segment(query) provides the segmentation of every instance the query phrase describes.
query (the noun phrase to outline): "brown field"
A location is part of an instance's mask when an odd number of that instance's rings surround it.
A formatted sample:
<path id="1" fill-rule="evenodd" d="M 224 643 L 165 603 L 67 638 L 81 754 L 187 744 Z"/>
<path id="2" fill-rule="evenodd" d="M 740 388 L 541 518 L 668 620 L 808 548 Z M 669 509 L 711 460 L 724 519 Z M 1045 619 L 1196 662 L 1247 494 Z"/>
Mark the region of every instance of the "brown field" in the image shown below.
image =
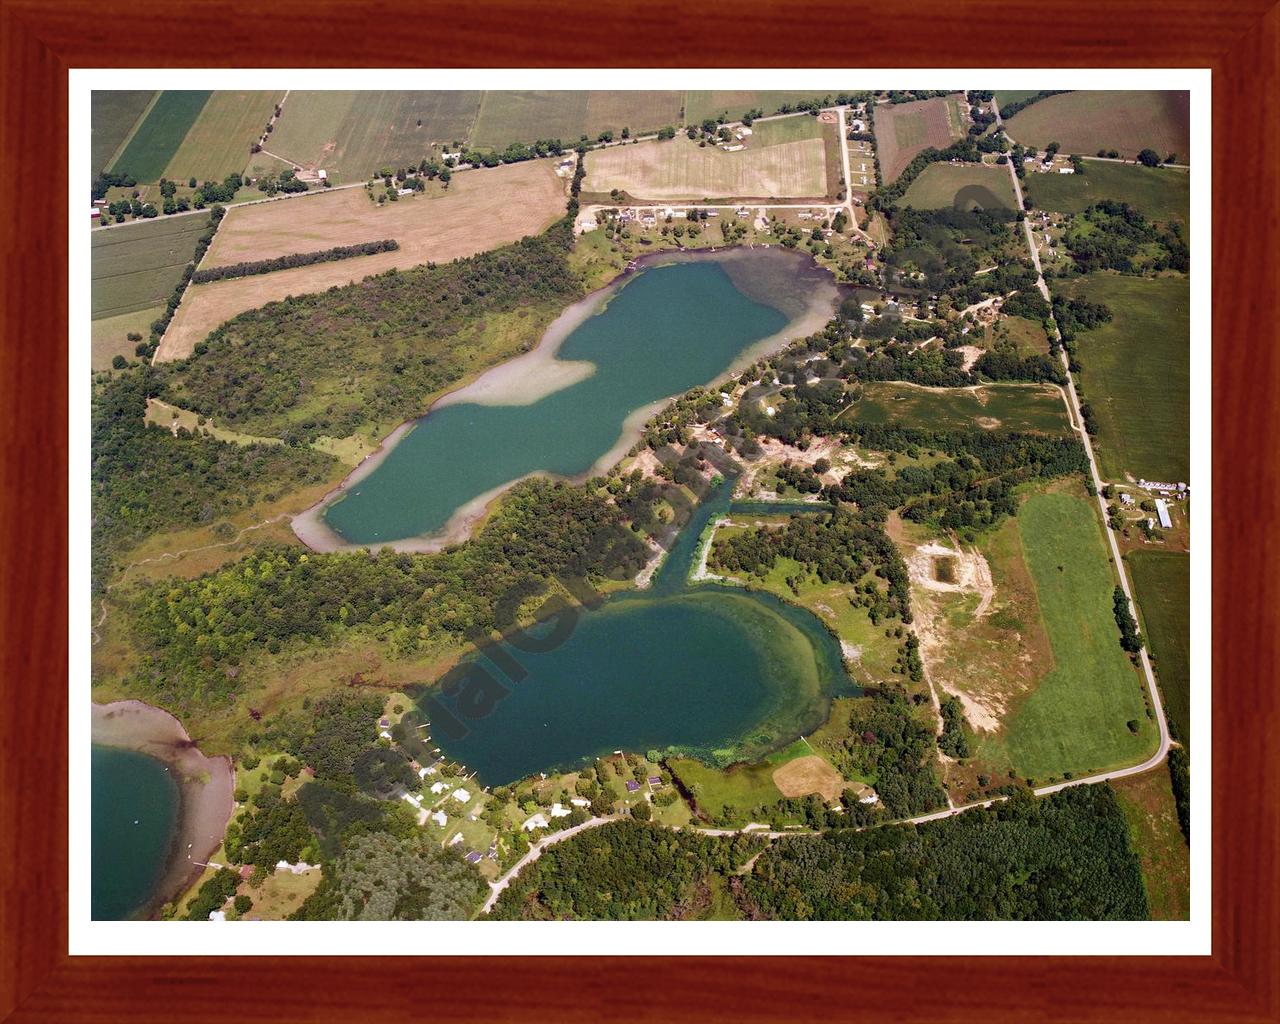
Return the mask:
<path id="1" fill-rule="evenodd" d="M 1112 784 L 1128 823 L 1131 841 L 1140 861 L 1152 920 L 1188 920 L 1190 910 L 1190 860 L 1189 851 L 1178 822 L 1167 766 L 1162 764 L 1148 772 L 1116 780 Z"/>
<path id="2" fill-rule="evenodd" d="M 955 117 L 949 110 L 949 105 L 955 103 L 955 97 L 936 97 L 931 99 L 899 104 L 878 104 L 875 109 L 875 128 L 876 144 L 885 185 L 892 183 L 915 156 L 930 146 L 943 150 L 959 137 L 954 124 Z"/>
<path id="3" fill-rule="evenodd" d="M 110 368 L 114 356 L 120 354 L 132 361 L 136 359 L 135 352 L 137 342 L 128 340 L 127 334 L 131 332 L 141 334 L 144 339 L 148 337 L 151 323 L 158 319 L 164 312 L 163 305 L 92 321 L 91 336 L 91 368 L 96 371 Z"/>
<path id="4" fill-rule="evenodd" d="M 788 798 L 799 797 L 814 793 L 818 794 L 828 801 L 834 801 L 840 797 L 847 784 L 831 764 L 817 754 L 794 759 L 775 771 L 772 778 L 779 791 Z"/>
<path id="5" fill-rule="evenodd" d="M 361 187 L 229 210 L 202 265 L 213 266 L 319 250 L 385 238 L 398 240 L 399 250 L 190 287 L 156 354 L 158 362 L 185 358 L 212 329 L 241 312 L 293 295 L 317 292 L 394 268 L 404 269 L 429 262 L 445 262 L 496 247 L 542 231 L 564 213 L 565 185 L 554 173 L 554 162 L 546 159 L 457 174 L 447 192 L 434 197 L 421 196 L 376 208 Z"/>
<path id="6" fill-rule="evenodd" d="M 1178 163 L 1189 163 L 1190 135 L 1189 92 L 1140 91 L 1075 91 L 1047 98 L 1020 111 L 1006 123 L 1010 137 L 1025 145 L 1043 148 L 1053 141 L 1060 142 L 1061 152 L 1092 156 L 1100 149 L 1115 149 L 1122 157 L 1134 158 L 1143 147 L 1155 149 L 1162 159 L 1170 153 L 1176 154 Z"/>

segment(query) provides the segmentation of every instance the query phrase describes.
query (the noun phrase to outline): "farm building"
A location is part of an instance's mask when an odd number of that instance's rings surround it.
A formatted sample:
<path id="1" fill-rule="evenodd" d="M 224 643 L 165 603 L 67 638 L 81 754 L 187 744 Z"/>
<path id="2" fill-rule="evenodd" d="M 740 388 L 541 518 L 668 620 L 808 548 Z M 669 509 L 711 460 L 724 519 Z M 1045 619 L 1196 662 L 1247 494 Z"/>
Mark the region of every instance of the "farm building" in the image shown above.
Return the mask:
<path id="1" fill-rule="evenodd" d="M 1157 514 L 1161 527 L 1165 529 L 1172 529 L 1172 524 L 1167 503 L 1162 499 L 1156 499 L 1155 503 Z"/>

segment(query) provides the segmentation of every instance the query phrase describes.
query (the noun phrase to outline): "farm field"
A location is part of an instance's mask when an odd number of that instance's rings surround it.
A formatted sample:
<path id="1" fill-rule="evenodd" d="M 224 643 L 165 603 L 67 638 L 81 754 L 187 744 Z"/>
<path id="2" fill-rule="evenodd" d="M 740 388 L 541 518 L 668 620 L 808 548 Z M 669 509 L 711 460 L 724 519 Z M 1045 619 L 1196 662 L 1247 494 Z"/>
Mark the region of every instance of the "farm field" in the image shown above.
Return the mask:
<path id="1" fill-rule="evenodd" d="M 997 208 L 1015 210 L 1016 202 L 1007 169 L 996 165 L 935 163 L 929 165 L 910 185 L 901 201 L 902 205 L 920 209 L 952 208 L 968 210 L 976 207 L 986 210 Z"/>
<path id="2" fill-rule="evenodd" d="M 740 120 L 748 111 L 758 109 L 763 111 L 765 116 L 775 114 L 783 104 L 790 105 L 835 94 L 839 90 L 815 91 L 745 91 L 689 91 L 685 96 L 685 122 L 691 124 L 700 124 L 703 120 L 726 114 L 729 120 Z"/>
<path id="3" fill-rule="evenodd" d="M 998 732 L 980 734 L 974 758 L 995 768 L 1007 768 L 1040 784 L 1069 772 L 1078 775 L 1140 762 L 1154 747 L 1157 730 L 1147 715 L 1143 682 L 1121 648 L 1112 609 L 1113 579 L 1101 526 L 1089 500 L 1065 493 L 1041 493 L 1029 497 L 1020 508 L 1017 523 L 1026 565 L 1030 571 L 1054 662 L 1028 695 L 1013 707 Z"/>
<path id="4" fill-rule="evenodd" d="M 916 155 L 931 146 L 942 150 L 964 134 L 955 127 L 954 106 L 956 97 L 935 97 L 930 99 L 898 104 L 878 104 L 875 109 L 875 130 L 877 151 L 880 158 L 883 177 L 886 184 L 892 183 Z"/>
<path id="5" fill-rule="evenodd" d="M 183 268 L 192 260 L 198 237 L 207 229 L 209 216 L 196 214 L 168 219 L 156 219 L 95 232 L 91 236 L 92 293 L 91 306 L 93 319 L 113 317 L 165 304 L 182 276 Z"/>
<path id="6" fill-rule="evenodd" d="M 1101 149 L 1116 150 L 1122 157 L 1133 158 L 1144 148 L 1156 149 L 1162 159 L 1170 153 L 1177 154 L 1177 162 L 1187 163 L 1190 149 L 1190 118 L 1189 93 L 1167 91 L 1095 91 L 1081 90 L 1048 97 L 1024 109 L 1004 123 L 1009 136 L 1021 144 L 1042 149 L 1054 141 L 1060 142 L 1062 152 L 1089 156 Z"/>
<path id="7" fill-rule="evenodd" d="M 110 168 L 112 172 L 130 174 L 140 182 L 155 182 L 161 177 L 211 96 L 211 91 L 166 91 L 162 92 Z"/>
<path id="8" fill-rule="evenodd" d="M 145 341 L 149 336 L 150 325 L 164 313 L 164 305 L 156 305 L 132 312 L 91 320 L 91 367 L 94 371 L 109 369 L 114 356 L 118 354 L 132 361 L 137 358 L 134 351 L 138 342 L 127 340 L 128 333 L 139 333 Z"/>
<path id="9" fill-rule="evenodd" d="M 193 176 L 200 180 L 221 180 L 231 173 L 242 171 L 250 157 L 250 147 L 257 140 L 272 114 L 275 104 L 285 95 L 279 91 L 255 91 L 251 92 L 219 91 L 211 95 L 165 169 L 164 176 L 172 180 L 186 180 Z"/>
<path id="10" fill-rule="evenodd" d="M 1078 213 L 1105 198 L 1127 203 L 1153 220 L 1161 222 L 1173 221 L 1187 227 L 1189 221 L 1189 172 L 1172 169 L 1157 169 L 1138 165 L 1086 159 L 1086 174 L 1030 173 L 1023 180 L 1023 189 L 1041 209 L 1062 213 Z"/>
<path id="11" fill-rule="evenodd" d="M 1116 780 L 1111 783 L 1128 824 L 1131 844 L 1140 861 L 1152 920 L 1188 920 L 1190 911 L 1190 861 L 1189 850 L 1179 824 L 1167 766 L 1162 764 L 1148 772 Z"/>
<path id="12" fill-rule="evenodd" d="M 1129 553 L 1126 558 L 1133 580 L 1142 629 L 1154 661 L 1168 719 L 1175 737 L 1185 745 L 1190 746 L 1190 555 L 1179 552 L 1139 549 Z"/>
<path id="13" fill-rule="evenodd" d="M 334 183 L 360 181 L 384 166 L 395 167 L 418 163 L 429 155 L 432 146 L 448 146 L 468 139 L 483 95 L 477 91 L 448 91 L 426 92 L 404 91 L 291 91 L 264 149 L 274 155 L 308 169 L 325 169 Z M 279 170 L 281 164 L 260 154 L 250 164 L 250 169 Z"/>
<path id="14" fill-rule="evenodd" d="M 107 167 L 155 95 L 153 90 L 94 90 L 91 97 L 91 171 L 95 176 Z"/>
<path id="15" fill-rule="evenodd" d="M 157 358 L 162 361 L 185 357 L 216 326 L 239 313 L 296 294 L 320 291 L 394 268 L 406 268 L 429 262 L 444 262 L 490 249 L 542 231 L 564 214 L 564 183 L 554 174 L 554 161 L 542 160 L 458 173 L 445 193 L 434 197 L 420 196 L 376 207 L 363 189 L 354 188 L 228 210 L 202 265 L 209 267 L 389 238 L 399 242 L 399 250 L 191 287 L 163 339 Z"/>
<path id="16" fill-rule="evenodd" d="M 994 96 L 996 102 L 1002 108 L 1007 105 L 1022 101 L 1036 95 L 1041 90 L 1005 91 L 995 91 Z"/>
<path id="17" fill-rule="evenodd" d="M 606 193 L 616 188 L 639 200 L 659 200 L 729 198 L 816 198 L 825 196 L 829 188 L 825 147 L 819 123 L 809 118 L 792 118 L 812 134 L 771 145 L 766 140 L 775 132 L 761 132 L 762 139 L 752 138 L 746 149 L 731 153 L 714 146 L 701 147 L 681 134 L 672 140 L 646 142 L 590 152 L 586 159 L 587 174 L 582 187 L 585 192 Z M 799 131 L 799 126 L 778 129 L 778 133 Z"/>
<path id="18" fill-rule="evenodd" d="M 1020 356 L 1041 355 L 1050 355 L 1050 339 L 1041 322 L 1018 316 L 1008 316 L 1000 320 L 994 333 L 996 339 L 1008 338 L 1013 341 Z M 992 347 L 989 341 L 987 348 Z"/>
<path id="19" fill-rule="evenodd" d="M 1097 330 L 1077 335 L 1082 400 L 1091 406 L 1099 428 L 1094 443 L 1102 477 L 1111 480 L 1143 477 L 1157 480 L 1188 481 L 1190 475 L 1189 422 L 1190 359 L 1189 282 L 1184 278 L 1149 279 L 1094 273 L 1059 286 L 1066 295 L 1106 304 L 1113 312 L 1113 320 Z"/>
<path id="20" fill-rule="evenodd" d="M 606 129 L 619 133 L 625 126 L 635 135 L 679 122 L 684 94 L 678 91 L 544 91 L 498 91 L 484 93 L 471 136 L 471 145 L 478 149 L 500 150 L 514 142 L 530 143 L 540 139 L 558 139 L 567 144 L 575 142 L 584 134 L 593 139 Z"/>
<path id="21" fill-rule="evenodd" d="M 874 424 L 899 424 L 943 430 L 972 428 L 975 423 L 983 428 L 1052 433 L 1069 433 L 1071 427 L 1060 391 L 1051 385 L 1000 384 L 982 385 L 970 388 L 929 389 L 905 383 L 875 382 L 862 385 L 862 397 L 841 414 L 841 418 Z"/>

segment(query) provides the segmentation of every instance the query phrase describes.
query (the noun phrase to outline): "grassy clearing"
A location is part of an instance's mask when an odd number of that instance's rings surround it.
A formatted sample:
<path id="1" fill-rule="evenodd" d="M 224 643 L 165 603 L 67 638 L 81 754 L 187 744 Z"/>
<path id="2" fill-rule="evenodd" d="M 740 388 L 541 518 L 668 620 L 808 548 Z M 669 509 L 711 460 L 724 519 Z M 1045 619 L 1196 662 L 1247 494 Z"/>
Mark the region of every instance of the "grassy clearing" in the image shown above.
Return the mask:
<path id="1" fill-rule="evenodd" d="M 916 155 L 931 146 L 942 150 L 959 136 L 948 108 L 954 101 L 954 97 L 936 97 L 931 99 L 898 104 L 880 104 L 875 107 L 876 141 L 885 183 L 892 183 Z"/>
<path id="2" fill-rule="evenodd" d="M 109 369 L 114 356 L 121 355 L 132 361 L 136 359 L 135 352 L 137 342 L 127 339 L 128 333 L 138 333 L 145 339 L 149 336 L 150 326 L 164 311 L 164 306 L 153 306 L 131 312 L 93 320 L 91 327 L 91 367 L 94 371 Z"/>
<path id="3" fill-rule="evenodd" d="M 564 214 L 564 184 L 555 174 L 553 161 L 531 161 L 494 168 L 461 172 L 442 195 L 416 197 L 378 207 L 358 188 L 228 210 L 203 265 L 215 266 L 385 238 L 397 239 L 399 250 L 191 287 L 162 342 L 158 358 L 163 361 L 185 357 L 216 326 L 237 314 L 292 295 L 321 291 L 394 268 L 402 269 L 430 262 L 447 262 L 539 233 Z"/>
<path id="4" fill-rule="evenodd" d="M 92 318 L 97 319 L 118 316 L 165 304 L 181 278 L 183 269 L 192 259 L 197 239 L 208 228 L 208 215 L 192 215 L 166 219 L 156 219 L 96 232 L 91 237 Z"/>
<path id="5" fill-rule="evenodd" d="M 898 424 L 935 429 L 971 429 L 975 424 L 985 429 L 1063 433 L 1070 433 L 1070 421 L 1059 390 L 1051 385 L 1025 384 L 993 384 L 961 389 L 930 389 L 897 382 L 875 382 L 862 385 L 860 398 L 841 414 L 841 418 L 874 424 Z"/>
<path id="6" fill-rule="evenodd" d="M 919 209 L 958 208 L 967 210 L 977 207 L 987 210 L 996 208 L 1015 209 L 1016 203 L 1007 169 L 996 165 L 935 163 L 930 165 L 913 181 L 901 201 L 903 205 Z"/>
<path id="7" fill-rule="evenodd" d="M 153 90 L 95 90 L 91 97 L 91 170 L 95 174 L 109 166 L 113 157 L 121 147 L 155 95 Z"/>
<path id="8" fill-rule="evenodd" d="M 1005 106 L 1028 99 L 1038 94 L 1039 90 L 1011 91 L 995 91 L 994 96 L 997 103 L 1002 109 Z"/>
<path id="9" fill-rule="evenodd" d="M 1050 350 L 1050 340 L 1042 322 L 1031 320 L 1023 317 L 1009 316 L 1000 320 L 994 331 L 989 333 L 994 335 L 993 340 L 1007 338 L 1013 342 L 1020 356 L 1039 355 L 1048 355 Z"/>
<path id="10" fill-rule="evenodd" d="M 614 187 L 638 199 L 663 200 L 738 197 L 746 198 L 821 197 L 827 195 L 826 148 L 821 138 L 810 137 L 769 146 L 753 139 L 746 149 L 732 153 L 710 145 L 703 147 L 681 134 L 673 140 L 648 142 L 591 152 L 586 158 L 587 176 L 583 184 L 583 191 L 608 193 Z"/>
<path id="11" fill-rule="evenodd" d="M 113 172 L 130 174 L 139 181 L 155 182 L 164 174 L 166 168 L 212 95 L 210 91 L 175 91 L 167 90 L 160 95 L 119 156 L 110 168 Z"/>
<path id="12" fill-rule="evenodd" d="M 1190 555 L 1178 552 L 1151 550 L 1135 550 L 1125 557 L 1131 571 L 1141 622 L 1155 665 L 1169 722 L 1175 736 L 1185 745 L 1189 746 L 1191 734 L 1189 645 L 1190 641 Z"/>
<path id="13" fill-rule="evenodd" d="M 618 134 L 625 126 L 635 135 L 679 122 L 684 93 L 676 91 L 600 91 L 535 90 L 486 92 L 480 105 L 470 142 L 478 149 L 501 150 L 511 143 L 558 138 L 567 144 L 576 142 L 583 134 L 593 139 L 606 129 Z"/>
<path id="14" fill-rule="evenodd" d="M 1179 827 L 1167 766 L 1163 764 L 1148 772 L 1111 782 L 1128 824 L 1131 844 L 1140 861 L 1152 920 L 1188 920 L 1190 912 L 1190 851 Z"/>
<path id="15" fill-rule="evenodd" d="M 774 804 L 782 798 L 782 794 L 773 780 L 773 774 L 777 766 L 767 762 L 748 765 L 740 765 L 725 771 L 710 767 L 692 759 L 669 759 L 667 765 L 694 798 L 700 810 L 714 820 L 725 815 L 742 814 L 757 806 Z"/>
<path id="16" fill-rule="evenodd" d="M 419 163 L 434 148 L 468 140 L 480 103 L 480 91 L 291 91 L 283 106 L 282 114 L 264 149 L 309 169 L 325 168 L 334 183 L 358 181 L 384 166 L 397 167 Z"/>
<path id="17" fill-rule="evenodd" d="M 1066 294 L 1105 304 L 1112 309 L 1113 320 L 1099 329 L 1077 336 L 1083 401 L 1091 405 L 1099 426 L 1094 443 L 1103 479 L 1122 480 L 1126 475 L 1158 480 L 1189 480 L 1190 290 L 1187 278 L 1148 279 L 1095 273 L 1057 286 Z"/>
<path id="18" fill-rule="evenodd" d="M 1006 122 L 1009 135 L 1020 143 L 1042 149 L 1054 141 L 1060 142 L 1062 152 L 1093 156 L 1099 149 L 1116 150 L 1122 157 L 1133 158 L 1144 148 L 1156 149 L 1162 159 L 1170 153 L 1177 154 L 1178 162 L 1187 163 L 1190 147 L 1190 119 L 1189 92 L 1140 90 L 1128 91 L 1098 91 L 1080 90 L 1049 97 L 1022 110 Z"/>
<path id="19" fill-rule="evenodd" d="M 766 116 L 774 114 L 784 104 L 792 105 L 812 99 L 820 99 L 827 95 L 833 95 L 840 90 L 796 91 L 713 90 L 709 91 L 688 91 L 685 95 L 685 122 L 691 124 L 700 124 L 704 119 L 725 116 L 731 120 L 741 119 L 750 110 L 762 110 Z"/>
<path id="20" fill-rule="evenodd" d="M 278 921 L 286 919 L 317 889 L 323 874 L 318 868 L 301 874 L 294 874 L 288 871 L 277 871 L 267 877 L 257 889 L 252 888 L 247 881 L 243 881 L 236 893 L 246 895 L 253 901 L 253 905 L 245 916 L 244 920 Z"/>
<path id="21" fill-rule="evenodd" d="M 1157 222 L 1173 221 L 1186 226 L 1189 222 L 1189 172 L 1175 169 L 1150 168 L 1140 165 L 1085 160 L 1086 174 L 1031 173 L 1024 179 L 1023 188 L 1038 208 L 1061 213 L 1077 213 L 1104 199 L 1123 201 Z"/>
<path id="22" fill-rule="evenodd" d="M 257 140 L 272 114 L 275 104 L 285 95 L 279 91 L 258 91 L 246 92 L 220 91 L 212 94 L 165 169 L 165 177 L 174 180 L 186 180 L 193 176 L 201 180 L 221 180 L 229 174 L 242 171 L 250 157 L 250 146 Z"/>
<path id="23" fill-rule="evenodd" d="M 1137 763 L 1151 752 L 1158 732 L 1147 714 L 1143 683 L 1119 646 L 1119 636 L 1112 612 L 1113 573 L 1109 565 L 1102 528 L 1089 501 L 1065 493 L 1034 494 L 1022 505 L 1017 520 L 1026 564 L 1030 570 L 1053 655 L 1053 666 L 1006 719 L 1000 733 L 982 735 L 975 756 L 991 765 L 1006 766 L 1040 784 L 1069 772 L 1077 775 Z"/>

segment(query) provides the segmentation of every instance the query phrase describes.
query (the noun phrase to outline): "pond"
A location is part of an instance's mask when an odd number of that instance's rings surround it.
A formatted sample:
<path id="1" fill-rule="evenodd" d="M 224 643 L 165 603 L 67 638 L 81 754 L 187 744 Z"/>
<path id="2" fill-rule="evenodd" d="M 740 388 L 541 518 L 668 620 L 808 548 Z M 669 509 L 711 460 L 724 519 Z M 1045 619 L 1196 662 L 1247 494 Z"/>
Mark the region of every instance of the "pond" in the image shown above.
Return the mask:
<path id="1" fill-rule="evenodd" d="M 373 458 L 349 477 L 327 504 L 294 522 L 299 535 L 316 548 L 390 545 L 402 550 L 427 550 L 464 538 L 494 496 L 518 480 L 538 472 L 577 480 L 614 464 L 638 438 L 644 421 L 666 400 L 696 386 L 715 383 L 725 373 L 821 328 L 832 315 L 839 297 L 832 276 L 805 255 L 776 247 L 658 256 L 576 304 L 554 322 L 535 350 L 488 371 L 472 384 L 438 401 L 426 416 L 389 437 L 381 458 Z"/>
<path id="2" fill-rule="evenodd" d="M 431 690 L 419 695 L 413 718 L 427 724 L 443 755 L 473 771 L 485 785 L 502 785 L 539 772 L 567 769 L 618 749 L 637 752 L 677 750 L 715 764 L 757 759 L 814 730 L 826 720 L 833 696 L 857 692 L 845 672 L 839 646 L 823 624 L 809 612 L 764 593 L 709 583 L 690 585 L 687 579 L 707 523 L 729 511 L 734 480 L 726 479 L 698 507 L 672 546 L 650 589 L 611 595 L 596 610 L 583 610 L 570 636 L 551 650 L 532 654 L 506 647 L 528 674 L 518 684 L 504 678 L 496 662 L 474 655 L 469 664 L 481 666 L 504 684 L 504 692 L 485 715 L 464 720 L 450 700 Z M 442 709 L 465 729 L 465 735 L 451 735 Z"/>

